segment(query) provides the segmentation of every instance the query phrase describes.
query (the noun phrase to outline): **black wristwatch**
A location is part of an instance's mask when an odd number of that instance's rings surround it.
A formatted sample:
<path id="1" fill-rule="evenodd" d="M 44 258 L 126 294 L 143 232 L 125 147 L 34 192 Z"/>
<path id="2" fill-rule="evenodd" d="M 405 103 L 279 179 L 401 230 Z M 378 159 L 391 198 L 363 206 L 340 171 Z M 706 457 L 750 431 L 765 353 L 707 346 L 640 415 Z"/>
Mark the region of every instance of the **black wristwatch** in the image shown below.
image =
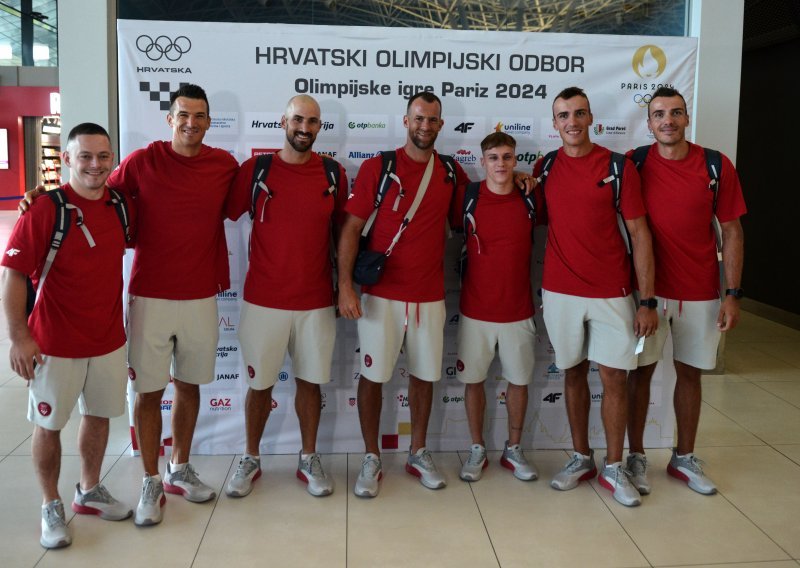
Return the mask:
<path id="1" fill-rule="evenodd" d="M 741 299 L 744 295 L 744 292 L 742 288 L 728 288 L 730 289 L 726 289 L 725 294 L 727 296 L 732 296 L 737 299 Z"/>
<path id="2" fill-rule="evenodd" d="M 658 305 L 658 303 L 657 299 L 653 297 L 654 298 L 641 299 L 640 301 L 640 305 L 641 307 L 645 307 L 649 309 L 656 309 Z"/>

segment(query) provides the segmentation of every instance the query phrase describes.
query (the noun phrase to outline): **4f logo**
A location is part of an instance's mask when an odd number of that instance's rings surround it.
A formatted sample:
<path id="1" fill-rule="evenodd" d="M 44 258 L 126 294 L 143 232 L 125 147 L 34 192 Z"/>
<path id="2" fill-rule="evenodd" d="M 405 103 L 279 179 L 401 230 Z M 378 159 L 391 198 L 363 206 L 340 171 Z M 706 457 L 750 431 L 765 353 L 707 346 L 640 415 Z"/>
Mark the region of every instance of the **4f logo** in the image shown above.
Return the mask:
<path id="1" fill-rule="evenodd" d="M 471 122 L 462 122 L 454 128 L 454 132 L 455 131 L 463 133 L 467 133 L 470 129 L 471 130 L 475 123 Z"/>
<path id="2" fill-rule="evenodd" d="M 561 398 L 562 394 L 563 393 L 548 393 L 542 400 L 550 403 L 554 403 Z"/>
<path id="3" fill-rule="evenodd" d="M 12 249 L 8 249 L 6 253 L 9 257 L 12 257 L 20 253 L 21 252 L 19 249 L 11 248 Z"/>

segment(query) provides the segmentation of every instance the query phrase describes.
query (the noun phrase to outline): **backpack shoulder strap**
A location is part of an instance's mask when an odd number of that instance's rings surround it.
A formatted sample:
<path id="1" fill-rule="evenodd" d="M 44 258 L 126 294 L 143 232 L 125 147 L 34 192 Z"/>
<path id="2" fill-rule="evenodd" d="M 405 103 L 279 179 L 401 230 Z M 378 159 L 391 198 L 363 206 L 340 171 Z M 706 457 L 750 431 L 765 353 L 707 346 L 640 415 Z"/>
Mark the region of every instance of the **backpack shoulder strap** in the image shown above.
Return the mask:
<path id="1" fill-rule="evenodd" d="M 114 206 L 116 212 L 122 226 L 125 242 L 127 243 L 131 241 L 129 212 L 127 202 L 123 194 L 118 191 L 113 189 L 109 189 L 109 193 L 111 197 L 110 204 Z"/>
<path id="2" fill-rule="evenodd" d="M 646 145 L 637 147 L 633 152 L 631 158 L 634 163 L 637 170 L 641 170 L 647 157 L 649 151 L 651 146 Z"/>
<path id="3" fill-rule="evenodd" d="M 255 208 L 258 197 L 261 191 L 265 192 L 267 201 L 272 198 L 272 194 L 266 184 L 266 180 L 268 175 L 272 160 L 274 154 L 264 154 L 257 156 L 253 174 L 251 191 L 250 214 L 251 221 L 255 216 Z"/>
<path id="4" fill-rule="evenodd" d="M 396 176 L 397 164 L 396 151 L 392 150 L 390 151 L 381 151 L 381 158 L 382 163 L 381 172 L 378 184 L 378 189 L 373 207 L 377 209 L 382 201 Z"/>
<path id="5" fill-rule="evenodd" d="M 543 190 L 548 175 L 551 170 L 558 153 L 558 150 L 553 150 L 545 155 L 543 158 L 543 168 L 541 173 L 537 181 L 541 185 Z"/>
<path id="6" fill-rule="evenodd" d="M 715 216 L 716 214 L 717 198 L 722 167 L 722 156 L 719 151 L 707 148 L 704 149 L 707 171 L 710 179 L 709 188 L 713 193 L 713 212 Z"/>
<path id="7" fill-rule="evenodd" d="M 37 293 L 38 298 L 54 260 L 68 232 L 70 225 L 70 213 L 67 206 L 69 202 L 63 189 L 58 188 L 46 192 L 47 196 L 53 201 L 55 208 L 55 218 L 54 225 L 52 230 L 49 249 L 45 259 L 39 279 Z"/>
<path id="8" fill-rule="evenodd" d="M 621 213 L 620 201 L 624 168 L 627 158 L 622 154 L 612 151 L 610 156 L 609 167 L 609 176 L 598 185 L 605 183 L 612 183 L 614 195 L 614 206 L 617 212 Z"/>
<path id="9" fill-rule="evenodd" d="M 450 182 L 453 186 L 454 191 L 457 187 L 457 183 L 456 168 L 455 161 L 453 157 L 449 155 L 443 154 L 437 152 L 440 161 L 445 168 L 446 172 L 446 180 Z"/>
<path id="10" fill-rule="evenodd" d="M 335 160 L 327 156 L 322 156 L 323 165 L 327 179 L 331 185 L 325 191 L 325 195 L 332 195 L 336 198 L 341 182 L 341 175 L 340 164 Z"/>
<path id="11" fill-rule="evenodd" d="M 466 239 L 469 235 L 469 229 L 471 226 L 472 234 L 476 234 L 476 225 L 474 217 L 474 213 L 476 209 L 481 182 L 471 182 L 466 186 L 465 191 L 462 214 L 463 218 L 463 231 Z"/>

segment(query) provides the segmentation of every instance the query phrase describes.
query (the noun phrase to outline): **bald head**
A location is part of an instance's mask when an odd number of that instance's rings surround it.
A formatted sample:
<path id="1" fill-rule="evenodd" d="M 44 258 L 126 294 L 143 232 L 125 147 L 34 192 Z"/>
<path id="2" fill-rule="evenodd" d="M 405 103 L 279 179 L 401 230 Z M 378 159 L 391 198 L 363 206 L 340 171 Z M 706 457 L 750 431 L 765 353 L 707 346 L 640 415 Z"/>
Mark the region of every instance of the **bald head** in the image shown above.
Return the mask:
<path id="1" fill-rule="evenodd" d="M 286 142 L 284 146 L 284 157 L 288 159 L 289 153 L 293 151 L 306 156 L 297 158 L 302 160 L 307 159 L 317 135 L 321 129 L 320 109 L 319 105 L 313 97 L 306 95 L 298 95 L 291 98 L 287 104 L 286 110 L 282 120 L 282 126 L 286 132 Z"/>
<path id="2" fill-rule="evenodd" d="M 321 111 L 318 103 L 312 96 L 301 94 L 293 97 L 289 100 L 286 107 L 284 116 L 288 119 L 296 112 L 297 107 L 302 107 L 309 110 L 314 109 L 314 113 L 313 114 L 319 118 L 321 114 Z"/>

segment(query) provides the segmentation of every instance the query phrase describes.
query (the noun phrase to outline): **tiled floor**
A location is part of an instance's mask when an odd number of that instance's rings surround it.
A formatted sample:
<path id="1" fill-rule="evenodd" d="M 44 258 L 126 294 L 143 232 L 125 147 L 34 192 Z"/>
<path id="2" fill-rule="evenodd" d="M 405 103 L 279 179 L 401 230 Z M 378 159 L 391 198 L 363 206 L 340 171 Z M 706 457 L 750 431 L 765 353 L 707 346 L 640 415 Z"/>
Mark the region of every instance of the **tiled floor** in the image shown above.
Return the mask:
<path id="1" fill-rule="evenodd" d="M 336 492 L 328 498 L 312 498 L 295 478 L 296 455 L 265 457 L 265 473 L 249 497 L 235 500 L 224 496 L 200 506 L 169 495 L 163 525 L 139 530 L 130 520 L 116 523 L 69 514 L 75 544 L 66 549 L 46 552 L 38 545 L 40 496 L 30 460 L 30 426 L 25 418 L 27 393 L 22 380 L 14 377 L 7 364 L 8 339 L 4 320 L 0 325 L 0 567 L 59 566 L 138 566 L 201 567 L 222 565 L 353 567 L 559 567 L 734 566 L 742 568 L 800 567 L 800 333 L 746 313 L 740 327 L 727 337 L 727 375 L 704 377 L 704 400 L 697 453 L 707 461 L 706 470 L 721 490 L 716 496 L 702 497 L 664 473 L 669 451 L 650 450 L 653 491 L 640 508 L 628 509 L 617 504 L 595 481 L 564 493 L 552 490 L 547 482 L 568 457 L 564 451 L 529 451 L 543 478 L 531 483 L 519 482 L 498 465 L 496 451 L 482 481 L 467 485 L 456 478 L 465 453 L 436 454 L 437 465 L 448 473 L 450 485 L 442 491 L 429 491 L 403 471 L 403 455 L 384 455 L 385 478 L 379 498 L 367 500 L 354 497 L 351 488 L 360 465 L 360 454 L 324 456 L 324 462 L 336 481 Z M 129 455 L 127 417 L 114 420 L 103 472 L 105 484 L 121 499 L 134 505 L 140 489 L 141 461 Z M 63 433 L 64 452 L 60 488 L 65 501 L 71 498 L 79 467 L 75 441 L 77 420 L 73 420 Z M 193 457 L 204 479 L 220 491 L 235 466 L 237 455 Z M 0 218 L 0 241 L 5 242 L 5 218 Z"/>

